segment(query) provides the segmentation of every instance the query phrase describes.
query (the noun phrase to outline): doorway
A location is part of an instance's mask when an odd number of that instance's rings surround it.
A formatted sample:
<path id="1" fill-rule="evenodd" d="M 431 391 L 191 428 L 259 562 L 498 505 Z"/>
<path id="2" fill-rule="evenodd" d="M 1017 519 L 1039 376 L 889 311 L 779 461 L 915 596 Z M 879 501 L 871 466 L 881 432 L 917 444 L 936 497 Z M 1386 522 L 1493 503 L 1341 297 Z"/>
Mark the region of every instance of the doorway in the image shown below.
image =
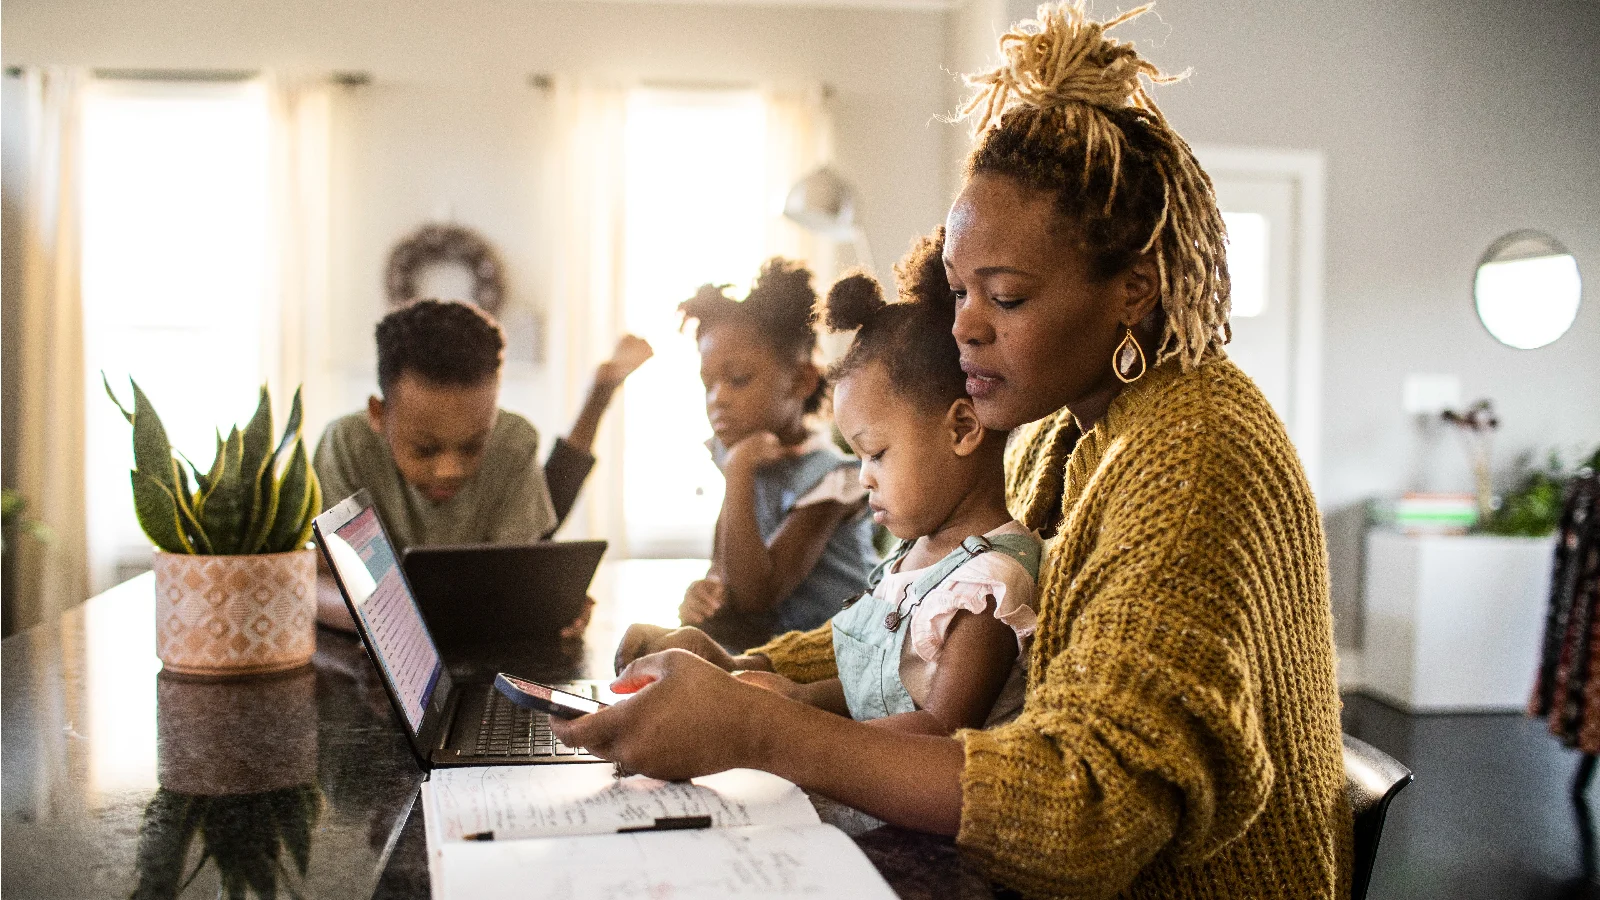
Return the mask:
<path id="1" fill-rule="evenodd" d="M 1226 348 L 1229 356 L 1256 382 L 1285 424 L 1315 493 L 1319 486 L 1320 468 L 1324 178 L 1321 153 L 1198 147 L 1195 154 L 1211 178 L 1229 233 L 1229 267 L 1233 282 L 1232 340 Z"/>

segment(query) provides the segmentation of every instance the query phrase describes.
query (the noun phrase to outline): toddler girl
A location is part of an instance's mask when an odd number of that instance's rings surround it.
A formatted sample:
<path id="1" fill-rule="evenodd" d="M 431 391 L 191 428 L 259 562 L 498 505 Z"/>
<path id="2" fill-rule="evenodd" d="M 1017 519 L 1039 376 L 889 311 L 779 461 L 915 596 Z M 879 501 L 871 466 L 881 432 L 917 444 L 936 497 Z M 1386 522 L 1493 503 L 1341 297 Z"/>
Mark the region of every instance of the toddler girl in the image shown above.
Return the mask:
<path id="1" fill-rule="evenodd" d="M 827 299 L 826 324 L 835 331 L 857 329 L 851 348 L 831 371 L 838 428 L 862 461 L 859 481 L 868 490 L 873 519 L 902 540 L 897 549 L 871 576 L 869 589 L 831 619 L 838 678 L 802 685 L 767 672 L 741 672 L 741 678 L 829 710 L 905 730 L 947 735 L 962 727 L 982 727 L 1010 719 L 1020 710 L 1025 686 L 1021 650 L 1035 627 L 1033 604 L 1041 542 L 1011 517 L 1005 504 L 1003 456 L 1006 435 L 979 425 L 951 335 L 954 307 L 942 264 L 942 231 L 919 242 L 897 268 L 902 299 L 887 304 L 877 283 L 866 275 L 851 275 L 834 286 Z"/>
<path id="2" fill-rule="evenodd" d="M 685 625 L 699 625 L 735 651 L 763 642 L 775 632 L 812 629 L 827 621 L 844 599 L 860 594 L 876 556 L 871 546 L 871 526 L 864 509 L 865 490 L 856 482 L 857 463 L 834 447 L 829 431 L 815 420 L 827 387 L 813 358 L 817 347 L 813 321 L 816 296 L 808 269 L 777 257 L 767 262 L 743 302 L 728 297 L 723 288 L 708 285 L 679 307 L 686 321 L 694 320 L 708 415 L 714 436 L 707 445 L 726 479 L 726 492 L 714 535 L 712 562 L 706 578 L 691 584 L 679 613 Z"/>

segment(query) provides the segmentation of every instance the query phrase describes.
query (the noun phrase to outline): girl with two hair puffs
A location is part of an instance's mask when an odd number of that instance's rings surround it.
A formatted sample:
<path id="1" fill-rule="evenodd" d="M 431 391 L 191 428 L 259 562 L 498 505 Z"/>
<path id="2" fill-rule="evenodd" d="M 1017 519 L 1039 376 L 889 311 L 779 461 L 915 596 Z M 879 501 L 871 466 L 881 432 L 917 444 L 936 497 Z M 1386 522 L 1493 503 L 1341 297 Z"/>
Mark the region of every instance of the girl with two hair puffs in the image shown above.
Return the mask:
<path id="1" fill-rule="evenodd" d="M 943 735 L 1005 721 L 1020 709 L 1024 693 L 1023 648 L 1036 623 L 1033 605 L 1041 541 L 1011 517 L 1005 502 L 1004 461 L 1005 433 L 985 429 L 976 418 L 954 342 L 949 338 L 955 310 L 941 261 L 942 232 L 918 242 L 897 268 L 901 298 L 887 304 L 878 283 L 864 274 L 851 275 L 834 286 L 826 301 L 826 323 L 833 331 L 856 331 L 851 347 L 828 375 L 835 388 L 835 422 L 861 460 L 860 485 L 867 491 L 873 519 L 901 540 L 897 548 L 873 573 L 867 589 L 831 618 L 837 676 L 803 685 L 766 671 L 744 671 L 742 679 L 832 712 L 906 731 Z"/>

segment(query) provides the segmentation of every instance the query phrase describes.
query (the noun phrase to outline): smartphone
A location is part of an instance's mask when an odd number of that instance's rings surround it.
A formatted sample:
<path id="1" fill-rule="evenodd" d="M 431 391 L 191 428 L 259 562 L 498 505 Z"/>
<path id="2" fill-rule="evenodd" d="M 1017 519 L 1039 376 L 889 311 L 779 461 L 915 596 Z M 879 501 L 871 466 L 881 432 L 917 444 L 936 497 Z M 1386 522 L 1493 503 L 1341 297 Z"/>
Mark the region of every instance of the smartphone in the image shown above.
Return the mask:
<path id="1" fill-rule="evenodd" d="M 573 719 L 605 708 L 608 704 L 544 684 L 523 679 L 503 673 L 498 673 L 494 682 L 495 688 L 517 706 L 546 713 L 562 719 Z"/>

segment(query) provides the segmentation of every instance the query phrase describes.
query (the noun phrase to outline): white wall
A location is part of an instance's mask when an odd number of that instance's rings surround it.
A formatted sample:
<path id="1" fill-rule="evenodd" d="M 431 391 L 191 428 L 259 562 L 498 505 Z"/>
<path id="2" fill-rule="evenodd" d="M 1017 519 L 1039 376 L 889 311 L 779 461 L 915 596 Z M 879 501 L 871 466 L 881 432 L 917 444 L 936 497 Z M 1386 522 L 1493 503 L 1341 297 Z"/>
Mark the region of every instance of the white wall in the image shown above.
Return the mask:
<path id="1" fill-rule="evenodd" d="M 1115 31 L 1169 71 L 1193 68 L 1188 81 L 1155 90 L 1168 118 L 1190 143 L 1320 150 L 1327 163 L 1326 273 L 1321 506 L 1328 515 L 1336 619 L 1342 646 L 1359 643 L 1360 502 L 1415 487 L 1470 490 L 1465 456 L 1451 439 L 1427 441 L 1400 408 L 1402 379 L 1411 371 L 1459 375 L 1465 400 L 1492 397 L 1502 421 L 1495 458 L 1506 469 L 1519 452 L 1600 444 L 1600 73 L 1600 6 L 1588 0 L 1488 3 L 1430 0 L 1378 4 L 1290 0 L 1159 0 L 1155 13 Z M 1476 320 L 1470 294 L 1475 262 L 1495 237 L 1525 226 L 1545 230 L 1571 248 L 1588 283 L 1584 304 L 1570 333 L 1545 349 L 1518 352 L 1495 342 Z M 1032 0 L 1008 0 L 1012 19 L 1033 16 Z"/>
<path id="2" fill-rule="evenodd" d="M 432 5 L 386 0 L 356 4 L 300 0 L 216 4 L 163 0 L 103 4 L 92 0 L 10 0 L 3 5 L 3 60 L 8 64 L 74 64 L 101 68 L 272 69 L 309 75 L 346 70 L 371 73 L 372 85 L 340 89 L 336 118 L 333 274 L 336 341 L 350 356 L 337 372 L 336 395 L 353 409 L 373 387 L 371 328 L 384 311 L 381 278 L 388 250 L 407 232 L 443 211 L 486 235 L 506 259 L 510 296 L 503 316 L 510 336 L 505 405 L 531 414 L 549 435 L 565 428 L 555 407 L 559 389 L 539 361 L 533 339 L 543 312 L 537 246 L 541 225 L 535 214 L 544 98 L 526 83 L 530 74 L 591 75 L 669 82 L 832 86 L 838 168 L 859 187 L 859 213 L 884 273 L 912 239 L 943 219 L 947 185 L 941 177 L 946 127 L 933 119 L 946 110 L 947 76 L 940 70 L 946 21 L 938 12 L 462 0 Z"/>
<path id="3" fill-rule="evenodd" d="M 1543 228 L 1571 247 L 1591 285 L 1600 284 L 1600 64 L 1600 8 L 1588 0 L 1487 4 L 1427 0 L 1383 5 L 1292 0 L 1160 0 L 1158 13 L 1123 29 L 1154 60 L 1174 70 L 1193 67 L 1189 82 L 1158 89 L 1157 97 L 1179 130 L 1194 143 L 1321 150 L 1327 161 L 1328 199 L 1322 504 L 1328 515 L 1340 643 L 1358 642 L 1360 501 L 1415 486 L 1465 488 L 1469 480 L 1462 456 L 1449 441 L 1427 446 L 1399 406 L 1401 381 L 1409 371 L 1459 374 L 1466 399 L 1491 396 L 1502 414 L 1501 463 L 1525 449 L 1600 443 L 1600 301 L 1592 287 L 1571 333 L 1544 350 L 1514 351 L 1496 344 L 1477 323 L 1469 299 L 1474 262 L 1495 236 L 1519 227 Z M 932 119 L 954 103 L 953 81 L 940 64 L 963 70 L 980 57 L 998 2 L 1011 19 L 1033 14 L 1032 0 L 970 0 L 950 13 L 458 0 L 448 4 L 276 2 L 210 4 L 180 0 L 11 0 L 2 7 L 5 62 L 176 68 L 259 67 L 369 70 L 376 84 L 352 91 L 337 148 L 345 161 L 339 258 L 350 345 L 370 354 L 370 326 L 381 312 L 380 266 L 390 242 L 447 203 L 461 222 L 482 226 L 508 256 L 514 303 L 531 312 L 539 303 L 524 247 L 536 231 L 519 199 L 532 187 L 513 171 L 538 144 L 524 80 L 530 72 L 599 72 L 667 79 L 825 81 L 834 85 L 840 167 L 859 183 L 868 233 L 884 270 L 911 238 L 941 220 L 953 181 L 955 130 Z M 528 361 L 524 383 L 507 398 L 553 428 L 541 371 Z M 362 358 L 347 379 L 352 404 L 365 392 L 370 362 Z"/>

